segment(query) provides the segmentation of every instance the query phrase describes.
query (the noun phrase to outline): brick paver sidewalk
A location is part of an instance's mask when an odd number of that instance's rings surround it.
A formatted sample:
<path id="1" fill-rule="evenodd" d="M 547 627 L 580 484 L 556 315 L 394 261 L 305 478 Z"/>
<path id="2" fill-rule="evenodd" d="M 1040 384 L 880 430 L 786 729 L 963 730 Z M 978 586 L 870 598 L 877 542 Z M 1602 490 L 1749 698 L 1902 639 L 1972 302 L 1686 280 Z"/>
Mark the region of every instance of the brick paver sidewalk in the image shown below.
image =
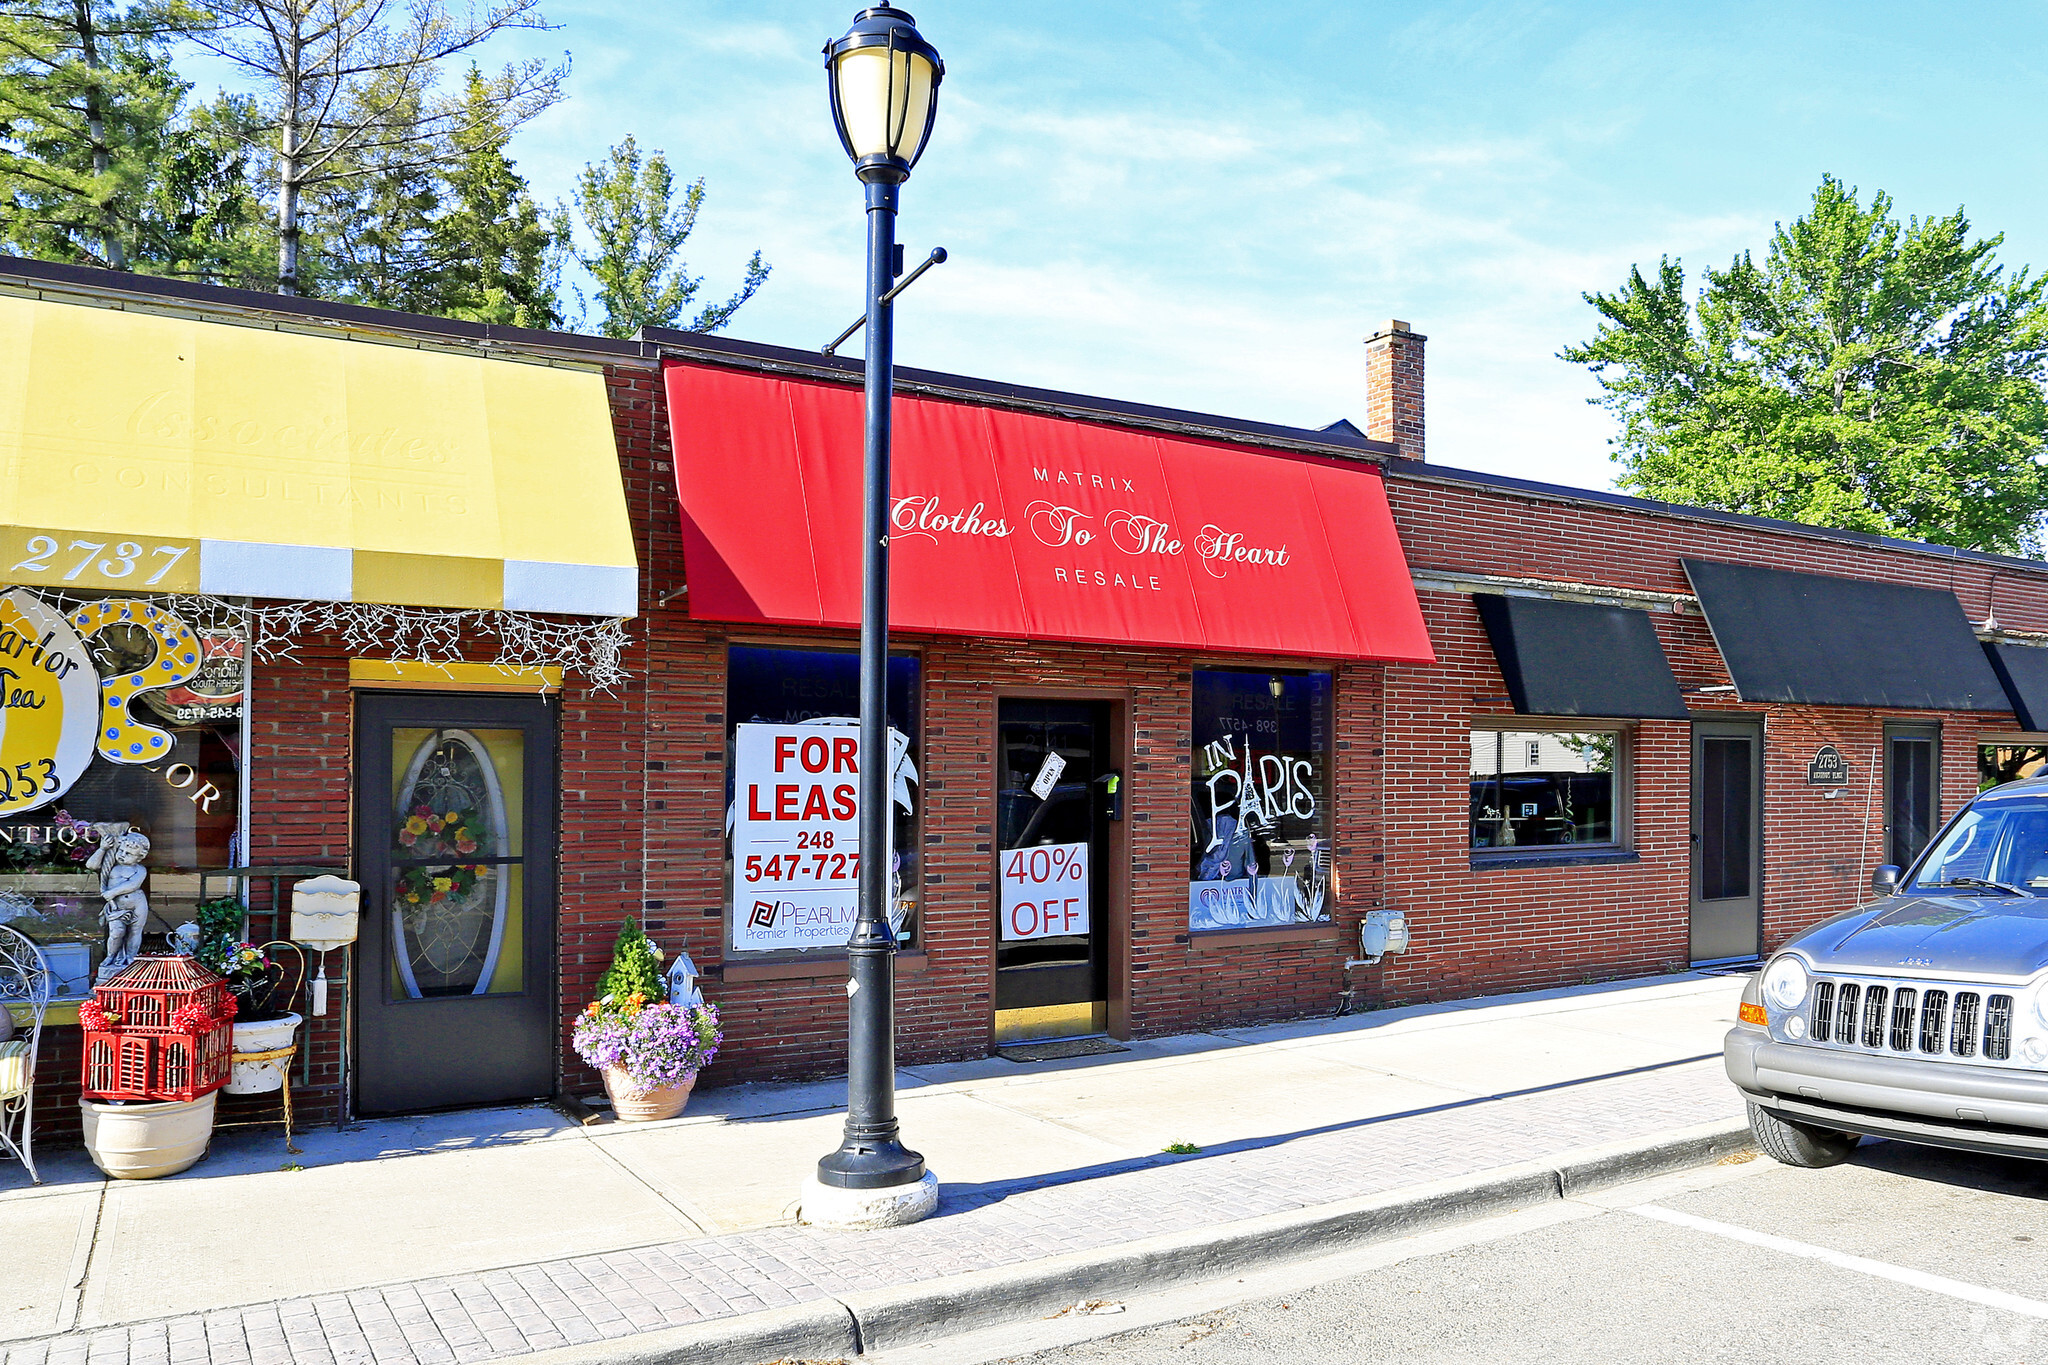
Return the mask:
<path id="1" fill-rule="evenodd" d="M 808 1301 L 852 1290 L 884 1288 L 1374 1194 L 1737 1116 L 1742 1107 L 1715 1058 L 1499 1098 L 1478 1099 L 1213 1150 L 1208 1154 L 1026 1188 L 947 1191 L 937 1217 L 910 1227 L 854 1235 L 781 1227 L 89 1330 L 8 1345 L 0 1365 L 446 1365 L 607 1339 Z"/>

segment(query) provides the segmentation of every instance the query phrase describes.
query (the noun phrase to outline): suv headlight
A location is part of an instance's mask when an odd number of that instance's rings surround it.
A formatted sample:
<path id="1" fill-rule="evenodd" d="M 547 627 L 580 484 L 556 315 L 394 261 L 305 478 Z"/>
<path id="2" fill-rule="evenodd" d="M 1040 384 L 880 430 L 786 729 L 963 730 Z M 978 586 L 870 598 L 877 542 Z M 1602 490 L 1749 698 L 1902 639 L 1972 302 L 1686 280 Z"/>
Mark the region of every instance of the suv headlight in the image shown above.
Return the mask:
<path id="1" fill-rule="evenodd" d="M 2036 1018 L 2044 1028 L 2048 1028 L 2048 978 L 2036 982 L 2031 991 L 2032 1009 Z"/>
<path id="2" fill-rule="evenodd" d="M 1787 955 L 1774 959 L 1765 971 L 1762 981 L 1762 991 L 1767 1001 L 1777 1008 L 1789 1010 L 1795 1008 L 1805 1000 L 1809 987 L 1809 973 L 1799 958 Z"/>

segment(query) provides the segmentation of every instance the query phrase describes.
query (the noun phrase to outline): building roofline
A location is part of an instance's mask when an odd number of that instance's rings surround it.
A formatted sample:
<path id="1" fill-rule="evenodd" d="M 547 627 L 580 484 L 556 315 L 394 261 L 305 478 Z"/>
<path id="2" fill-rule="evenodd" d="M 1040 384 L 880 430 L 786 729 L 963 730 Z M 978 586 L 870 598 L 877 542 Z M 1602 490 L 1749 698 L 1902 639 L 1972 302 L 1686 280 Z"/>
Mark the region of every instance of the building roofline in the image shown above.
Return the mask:
<path id="1" fill-rule="evenodd" d="M 1929 555 L 1944 559 L 1982 564 L 2004 570 L 2048 574 L 2048 562 L 1932 543 L 1642 498 L 1610 491 L 1584 489 L 1480 471 L 1464 470 L 1396 457 L 1385 462 L 1389 478 L 1467 485 L 1537 500 L 1560 501 L 1641 513 L 1673 519 L 1699 521 L 1873 548 Z"/>
<path id="2" fill-rule="evenodd" d="M 864 368 L 858 359 L 710 335 L 652 327 L 628 340 L 452 320 L 357 305 L 0 255 L 0 285 L 77 300 L 132 299 L 240 320 L 263 319 L 557 360 L 652 367 L 665 356 L 857 384 Z M 1365 460 L 1383 465 L 1389 477 L 1472 486 L 1520 497 L 1575 503 L 1969 562 L 2009 571 L 2048 574 L 2048 562 L 1585 489 L 1401 458 L 1396 445 L 1330 429 L 1320 431 L 899 366 L 898 387 L 905 392 L 1229 442 Z"/>
<path id="3" fill-rule="evenodd" d="M 898 391 L 1081 420 L 1096 421 L 1226 442 L 1381 462 L 1395 456 L 1399 446 L 1342 430 L 1316 430 L 983 379 L 944 372 L 898 366 L 896 380 Z M 862 382 L 863 362 L 859 359 L 670 329 L 647 328 L 640 334 L 665 356 L 855 384 Z"/>
<path id="4" fill-rule="evenodd" d="M 312 328 L 340 328 L 392 338 L 473 347 L 481 350 L 596 363 L 655 365 L 657 356 L 644 342 L 431 317 L 354 304 L 304 298 L 163 277 L 0 255 L 0 287 L 31 290 L 61 301 L 104 303 L 110 300 L 130 300 L 243 322 L 263 320 Z"/>

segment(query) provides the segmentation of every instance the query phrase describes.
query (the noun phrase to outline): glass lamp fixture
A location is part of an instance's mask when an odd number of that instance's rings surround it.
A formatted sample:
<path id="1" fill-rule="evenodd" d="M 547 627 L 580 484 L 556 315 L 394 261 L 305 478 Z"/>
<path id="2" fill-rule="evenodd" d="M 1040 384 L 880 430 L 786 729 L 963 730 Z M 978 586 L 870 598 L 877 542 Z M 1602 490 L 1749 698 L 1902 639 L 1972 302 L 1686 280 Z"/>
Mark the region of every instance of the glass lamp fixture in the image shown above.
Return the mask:
<path id="1" fill-rule="evenodd" d="M 907 179 L 930 134 L 944 68 L 937 52 L 918 32 L 911 15 L 890 5 L 880 5 L 861 10 L 846 34 L 824 48 L 833 120 L 840 138 L 862 181 L 899 183 Z"/>

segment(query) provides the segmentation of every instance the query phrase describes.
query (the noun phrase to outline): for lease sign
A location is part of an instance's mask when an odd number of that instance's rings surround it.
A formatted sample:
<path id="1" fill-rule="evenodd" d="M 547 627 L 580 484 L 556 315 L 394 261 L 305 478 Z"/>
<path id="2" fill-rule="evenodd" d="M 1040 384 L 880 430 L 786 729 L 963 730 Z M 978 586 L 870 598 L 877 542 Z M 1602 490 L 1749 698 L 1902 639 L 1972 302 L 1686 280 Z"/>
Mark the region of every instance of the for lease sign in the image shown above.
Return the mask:
<path id="1" fill-rule="evenodd" d="M 847 941 L 856 917 L 858 873 L 858 735 L 852 727 L 743 724 L 736 726 L 732 884 L 734 948 L 744 951 L 840 946 Z"/>

